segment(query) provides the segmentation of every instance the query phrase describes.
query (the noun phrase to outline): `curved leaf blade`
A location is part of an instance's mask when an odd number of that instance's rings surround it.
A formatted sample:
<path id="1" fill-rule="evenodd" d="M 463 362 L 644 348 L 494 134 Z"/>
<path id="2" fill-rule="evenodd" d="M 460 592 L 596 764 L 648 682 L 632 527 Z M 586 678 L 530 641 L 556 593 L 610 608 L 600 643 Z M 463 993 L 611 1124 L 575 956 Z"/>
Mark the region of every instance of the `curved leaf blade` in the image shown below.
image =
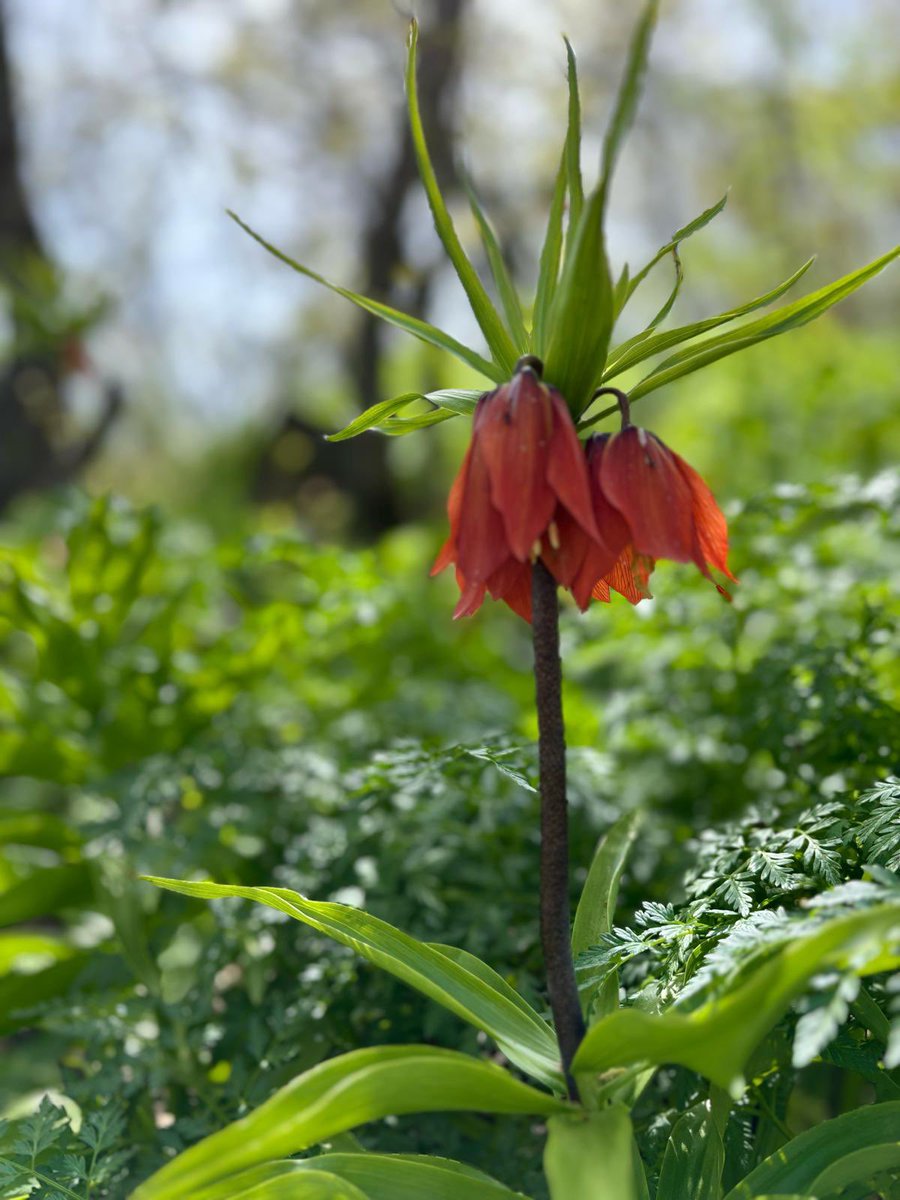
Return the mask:
<path id="1" fill-rule="evenodd" d="M 790 1193 L 825 1195 L 834 1190 L 829 1180 L 843 1180 L 842 1187 L 855 1182 L 865 1182 L 879 1167 L 869 1168 L 869 1155 L 896 1160 L 897 1132 L 900 1127 L 900 1102 L 886 1102 L 866 1106 L 824 1122 L 794 1138 L 757 1166 L 726 1195 L 725 1200 L 761 1200 L 763 1196 Z M 884 1150 L 885 1145 L 893 1148 L 893 1153 Z"/>
<path id="2" fill-rule="evenodd" d="M 330 435 L 326 435 L 326 441 L 337 442 L 347 440 L 369 430 L 392 435 L 406 433 L 451 419 L 458 415 L 472 415 L 482 392 L 462 389 L 446 389 L 427 393 L 411 391 L 371 406 L 342 429 Z M 419 401 L 425 401 L 437 406 L 430 411 L 410 417 L 402 417 L 398 415 L 410 405 Z"/>
<path id="3" fill-rule="evenodd" d="M 469 300 L 470 305 L 503 377 L 512 375 L 518 356 L 516 349 L 512 341 L 466 253 L 459 239 L 439 187 L 428 150 L 419 108 L 416 76 L 418 33 L 418 24 L 414 19 L 410 24 L 406 78 L 408 113 L 413 146 L 421 178 L 431 210 L 436 230 Z"/>
<path id="4" fill-rule="evenodd" d="M 600 937 L 611 929 L 622 871 L 641 824 L 642 814 L 636 811 L 621 817 L 608 831 L 598 844 L 576 911 L 572 932 L 572 956 L 577 956 L 599 941 Z M 603 993 L 598 1015 L 604 1015 L 616 1007 L 618 995 L 617 981 L 615 975 L 598 987 L 594 984 L 580 991 L 585 1012 L 589 1011 L 599 991 Z"/>
<path id="5" fill-rule="evenodd" d="M 747 302 L 717 315 L 652 336 L 652 327 L 625 342 L 611 352 L 607 369 L 604 374 L 604 383 L 646 359 L 772 303 L 790 290 L 809 269 L 816 259 L 813 255 L 800 268 L 774 288 Z"/>
<path id="6" fill-rule="evenodd" d="M 548 1115 L 566 1110 L 566 1103 L 520 1082 L 498 1066 L 456 1052 L 425 1046 L 385 1046 L 351 1052 L 307 1070 L 246 1116 L 196 1144 L 160 1169 L 132 1193 L 132 1200 L 177 1200 L 251 1168 L 299 1151 L 359 1125 L 391 1115 L 446 1111 L 476 1111 L 503 1114 Z"/>
<path id="7" fill-rule="evenodd" d="M 649 55 L 650 43 L 658 15 L 659 0 L 648 0 L 631 39 L 624 73 L 618 91 L 613 111 L 604 137 L 601 178 L 599 189 L 601 213 L 605 212 L 605 208 L 616 162 L 623 143 L 633 121 L 642 89 L 643 77 Z"/>
<path id="8" fill-rule="evenodd" d="M 445 950 L 437 950 L 363 911 L 337 903 L 311 901 L 288 889 L 223 885 L 146 877 L 150 883 L 179 893 L 201 899 L 236 897 L 252 900 L 277 909 L 345 945 L 493 1037 L 508 1058 L 527 1073 L 553 1087 L 561 1087 L 558 1051 L 552 1030 L 533 1010 L 523 1011 L 524 1001 L 517 1005 L 485 981 L 485 977 L 450 959 Z"/>
<path id="9" fill-rule="evenodd" d="M 401 312 L 384 303 L 364 296 L 331 282 L 318 273 L 296 261 L 270 243 L 233 212 L 227 214 L 250 236 L 274 256 L 297 272 L 350 301 L 358 307 L 429 344 L 450 353 L 487 378 L 500 383 L 510 374 L 495 363 L 489 361 L 445 332 L 423 320 Z"/>
<path id="10" fill-rule="evenodd" d="M 681 243 L 703 228 L 722 212 L 728 202 L 728 191 L 716 202 L 682 228 L 673 233 L 669 241 L 660 248 L 649 262 L 636 273 L 630 280 L 626 278 L 621 305 L 617 312 L 621 310 L 653 268 L 669 254 L 679 249 Z"/>
<path id="11" fill-rule="evenodd" d="M 528 1200 L 480 1172 L 452 1160 L 420 1155 L 387 1155 L 368 1153 L 364 1154 L 326 1154 L 311 1160 L 310 1165 L 332 1173 L 360 1188 L 370 1200 L 465 1200 Z"/>
<path id="12" fill-rule="evenodd" d="M 499 243 L 470 179 L 464 172 L 461 177 L 478 228 L 507 324 L 517 351 L 523 355 L 528 349 L 529 339 L 518 294 L 509 272 Z"/>
<path id="13" fill-rule="evenodd" d="M 682 1200 L 688 1196 L 693 1200 L 721 1200 L 721 1180 L 725 1158 L 723 1141 L 708 1104 L 700 1104 L 684 1113 L 675 1124 L 665 1149 L 657 1191 L 657 1200 Z"/>
<path id="14" fill-rule="evenodd" d="M 705 367 L 720 359 L 811 322 L 872 278 L 900 254 L 899 246 L 866 266 L 765 317 L 749 323 L 732 332 L 709 339 L 672 356 L 637 384 L 628 395 L 634 401 L 662 386 Z"/>

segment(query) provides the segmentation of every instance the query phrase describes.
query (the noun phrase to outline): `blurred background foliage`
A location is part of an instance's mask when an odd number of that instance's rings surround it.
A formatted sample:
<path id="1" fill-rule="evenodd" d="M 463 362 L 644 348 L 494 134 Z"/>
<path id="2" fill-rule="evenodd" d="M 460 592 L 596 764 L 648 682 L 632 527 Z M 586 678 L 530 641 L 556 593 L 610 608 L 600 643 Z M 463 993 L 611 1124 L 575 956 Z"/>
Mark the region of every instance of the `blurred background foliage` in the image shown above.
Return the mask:
<path id="1" fill-rule="evenodd" d="M 320 437 L 377 399 L 412 388 L 478 385 L 435 351 L 397 340 L 268 258 L 223 216 L 227 204 L 295 256 L 345 283 L 473 336 L 414 178 L 401 92 L 406 14 L 389 2 L 305 0 L 99 0 L 91 6 L 8 0 L 0 8 L 0 264 L 3 268 L 0 400 L 0 1111 L 23 1112 L 46 1090 L 89 1118 L 114 1097 L 122 1120 L 103 1135 L 130 1179 L 256 1101 L 308 1063 L 358 1043 L 425 1038 L 475 1049 L 455 1022 L 337 948 L 253 908 L 191 906 L 136 884 L 137 871 L 282 885 L 362 905 L 411 932 L 480 952 L 539 1004 L 535 919 L 537 854 L 527 628 L 495 607 L 452 625 L 452 583 L 425 577 L 442 535 L 444 497 L 468 431 L 461 420 L 397 441 L 372 435 L 330 446 Z M 620 811 L 645 803 L 653 814 L 623 888 L 624 916 L 645 900 L 680 901 L 701 853 L 692 837 L 756 805 L 789 823 L 804 806 L 850 797 L 898 770 L 898 662 L 898 274 L 889 271 L 817 324 L 642 400 L 639 416 L 707 476 L 733 518 L 733 565 L 742 582 L 732 607 L 685 567 L 660 567 L 651 604 L 602 606 L 564 620 L 576 863 L 587 864 L 598 835 Z M 673 320 L 690 321 L 765 290 L 818 251 L 805 291 L 889 249 L 897 188 L 898 14 L 892 0 L 735 0 L 730 4 L 667 0 L 651 60 L 647 94 L 612 195 L 612 263 L 640 262 L 730 186 L 726 213 L 684 249 L 686 280 Z M 443 185 L 461 158 L 474 175 L 523 282 L 531 280 L 566 108 L 562 29 L 578 50 L 589 127 L 600 130 L 637 5 L 563 0 L 422 0 L 422 107 Z M 517 1138 L 516 1123 L 460 1118 L 383 1126 L 366 1141 L 474 1160 L 539 1196 L 534 1143 Z M 823 1115 L 823 1077 L 813 1077 L 797 1122 Z M 664 269 L 645 295 L 649 314 L 668 290 Z M 463 235 L 475 233 L 456 195 Z"/>

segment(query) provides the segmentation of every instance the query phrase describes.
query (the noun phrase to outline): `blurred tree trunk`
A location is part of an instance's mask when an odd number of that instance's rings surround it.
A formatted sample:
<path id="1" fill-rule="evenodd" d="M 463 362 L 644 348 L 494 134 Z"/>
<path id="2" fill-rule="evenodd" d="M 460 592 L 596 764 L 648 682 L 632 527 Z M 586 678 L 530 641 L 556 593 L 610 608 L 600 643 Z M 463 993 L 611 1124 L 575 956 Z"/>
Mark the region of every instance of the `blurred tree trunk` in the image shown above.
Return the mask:
<path id="1" fill-rule="evenodd" d="M 78 445 L 65 438 L 66 406 L 63 388 L 66 372 L 83 367 L 85 361 L 75 336 L 62 325 L 55 329 L 50 310 L 54 299 L 55 276 L 32 213 L 22 180 L 20 142 L 8 47 L 8 6 L 0 1 L 0 275 L 11 320 L 13 349 L 0 370 L 0 513 L 21 493 L 57 485 L 72 478 L 97 453 L 121 408 L 122 398 L 118 386 L 106 386 L 96 425 Z M 38 286 L 38 293 L 28 296 L 33 283 Z M 49 280 L 51 290 L 43 294 Z"/>
<path id="2" fill-rule="evenodd" d="M 305 482 L 325 477 L 353 502 L 352 530 L 369 539 L 398 523 L 404 516 L 388 460 L 389 440 L 374 434 L 331 446 L 298 416 L 289 414 L 261 462 L 254 491 L 257 499 L 295 499 L 307 511 Z M 405 204 L 411 191 L 420 185 L 405 107 L 398 116 L 397 147 L 366 214 L 362 245 L 363 270 L 359 289 L 367 295 L 421 317 L 426 311 L 432 280 L 430 273 L 419 276 L 411 294 L 398 299 L 398 282 L 411 274 L 406 269 L 402 222 Z M 419 103 L 435 169 L 442 188 L 453 190 L 452 127 L 462 56 L 462 20 L 468 0 L 432 0 L 431 19 L 423 18 L 419 49 Z M 364 313 L 350 354 L 351 372 L 361 411 L 383 398 L 379 384 L 386 329 L 383 323 Z M 279 447 L 302 436 L 313 449 L 311 461 L 304 462 L 300 478 L 281 469 Z"/>

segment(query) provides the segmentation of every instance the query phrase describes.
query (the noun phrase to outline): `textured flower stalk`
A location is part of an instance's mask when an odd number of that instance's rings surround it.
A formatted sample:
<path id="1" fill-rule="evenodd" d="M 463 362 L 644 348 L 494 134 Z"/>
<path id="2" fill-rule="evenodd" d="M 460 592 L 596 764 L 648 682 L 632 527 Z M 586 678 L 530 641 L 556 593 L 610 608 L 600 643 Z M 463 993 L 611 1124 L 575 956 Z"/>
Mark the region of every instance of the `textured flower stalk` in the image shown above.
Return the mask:
<path id="1" fill-rule="evenodd" d="M 569 890 L 569 865 L 565 746 L 559 643 L 557 582 L 542 562 L 535 563 L 532 576 L 534 669 L 539 735 L 539 762 L 541 809 L 540 928 L 548 990 L 563 1070 L 570 1098 L 578 1100 L 578 1090 L 569 1067 L 585 1031 L 571 949 Z"/>

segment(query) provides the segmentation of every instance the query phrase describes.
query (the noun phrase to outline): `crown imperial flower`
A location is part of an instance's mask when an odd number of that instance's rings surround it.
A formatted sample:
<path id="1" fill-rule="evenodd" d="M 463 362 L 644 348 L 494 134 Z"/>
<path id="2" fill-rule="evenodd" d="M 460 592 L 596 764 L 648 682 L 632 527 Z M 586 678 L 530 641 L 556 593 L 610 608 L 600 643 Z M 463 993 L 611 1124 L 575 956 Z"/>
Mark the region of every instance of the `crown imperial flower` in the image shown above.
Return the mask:
<path id="1" fill-rule="evenodd" d="M 600 541 L 590 493 L 586 458 L 567 405 L 559 392 L 540 381 L 538 361 L 527 357 L 519 363 L 514 378 L 481 398 L 474 414 L 472 440 L 448 499 L 450 534 L 434 565 L 433 574 L 455 562 L 461 594 L 454 616 L 470 615 L 479 609 L 486 592 L 506 602 L 518 613 L 530 621 L 531 564 L 540 557 L 561 586 L 572 588 L 590 544 Z"/>
<path id="2" fill-rule="evenodd" d="M 588 444 L 592 498 L 602 534 L 606 523 L 597 510 L 600 497 L 624 521 L 629 531 L 628 543 L 632 558 L 640 567 L 635 579 L 639 588 L 658 558 L 695 563 L 703 575 L 714 582 L 710 567 L 737 582 L 727 565 L 728 541 L 726 520 L 706 483 L 698 473 L 655 435 L 630 423 L 627 397 L 617 392 L 623 418 L 623 428 L 615 434 L 591 438 Z M 716 583 L 718 591 L 730 600 L 727 589 Z"/>

